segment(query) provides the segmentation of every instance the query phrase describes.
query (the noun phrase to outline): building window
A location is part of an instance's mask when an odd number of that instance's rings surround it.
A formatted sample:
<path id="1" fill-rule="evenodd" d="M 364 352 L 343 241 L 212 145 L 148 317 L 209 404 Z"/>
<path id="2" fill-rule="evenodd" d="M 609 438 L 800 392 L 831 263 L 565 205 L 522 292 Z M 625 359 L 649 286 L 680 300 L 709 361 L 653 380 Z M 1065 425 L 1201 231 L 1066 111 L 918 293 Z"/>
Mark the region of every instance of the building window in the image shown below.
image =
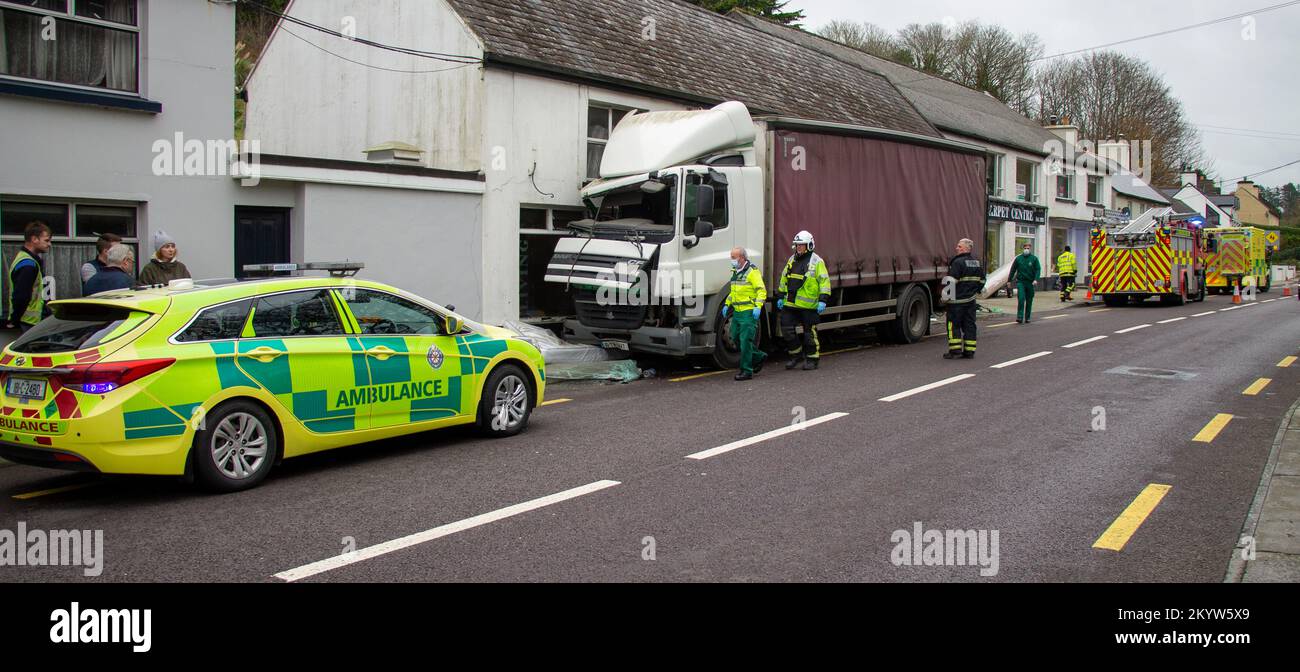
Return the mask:
<path id="1" fill-rule="evenodd" d="M 1051 232 L 1051 255 L 1048 266 L 1055 269 L 1057 261 L 1064 251 L 1064 247 L 1068 245 L 1069 235 L 1069 230 L 1065 228 L 1052 227 Z M 1059 269 L 1057 269 L 1054 274 L 1059 274 Z"/>
<path id="2" fill-rule="evenodd" d="M 1001 264 L 1001 254 L 1002 232 L 1003 226 L 1002 222 L 994 222 L 986 224 L 986 231 L 985 260 L 989 274 L 995 271 Z"/>
<path id="3" fill-rule="evenodd" d="M 136 250 L 137 264 L 141 261 L 138 251 L 137 225 L 139 208 L 134 204 L 43 200 L 20 198 L 0 201 L 0 240 L 2 244 L 1 256 L 6 269 L 16 253 L 24 244 L 23 231 L 30 221 L 41 221 L 50 227 L 54 244 L 44 258 L 46 275 L 55 278 L 55 297 L 61 299 L 81 297 L 80 266 L 96 256 L 95 240 L 102 233 L 115 233 L 123 238 L 123 243 Z M 7 280 L 0 276 L 0 291 L 7 291 Z"/>
<path id="4" fill-rule="evenodd" d="M 134 93 L 138 92 L 139 34 L 137 0 L 0 0 L 0 75 L 71 85 Z"/>
<path id="5" fill-rule="evenodd" d="M 1102 205 L 1102 194 L 1103 178 L 1099 176 L 1088 176 L 1088 187 L 1087 200 L 1089 204 L 1098 205 Z"/>
<path id="6" fill-rule="evenodd" d="M 1016 200 L 1035 203 L 1039 202 L 1039 189 L 1038 164 L 1031 161 L 1017 160 L 1016 169 Z"/>
<path id="7" fill-rule="evenodd" d="M 986 178 L 988 195 L 996 197 L 1001 197 L 1003 193 L 1002 180 L 1002 166 L 1003 156 L 998 154 L 988 154 L 986 158 L 987 167 Z"/>
<path id="8" fill-rule="evenodd" d="M 588 107 L 587 138 L 587 161 L 586 178 L 595 179 L 600 177 L 601 160 L 612 131 L 629 112 L 638 112 L 634 109 L 615 108 L 593 105 Z"/>
<path id="9" fill-rule="evenodd" d="M 521 318 L 534 322 L 556 321 L 573 314 L 572 303 L 562 284 L 545 282 L 546 271 L 558 241 L 568 233 L 567 227 L 568 223 L 587 217 L 586 211 L 578 209 L 552 209 L 520 206 L 519 274 L 519 309 Z"/>
<path id="10" fill-rule="evenodd" d="M 1019 254 L 1025 244 L 1031 245 L 1031 251 L 1036 253 L 1038 248 L 1036 243 L 1038 227 L 1018 224 L 1016 228 L 1015 253 Z"/>
<path id="11" fill-rule="evenodd" d="M 1056 177 L 1056 198 L 1062 200 L 1074 200 L 1074 174 L 1063 173 Z"/>

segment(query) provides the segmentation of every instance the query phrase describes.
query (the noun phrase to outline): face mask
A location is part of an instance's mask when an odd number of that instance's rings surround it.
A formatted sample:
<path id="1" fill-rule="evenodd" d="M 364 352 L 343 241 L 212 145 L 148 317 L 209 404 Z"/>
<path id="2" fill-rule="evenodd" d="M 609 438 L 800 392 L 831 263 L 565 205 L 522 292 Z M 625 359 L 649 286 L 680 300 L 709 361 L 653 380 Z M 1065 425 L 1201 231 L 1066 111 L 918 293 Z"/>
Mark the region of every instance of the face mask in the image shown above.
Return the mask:
<path id="1" fill-rule="evenodd" d="M 735 270 L 739 269 L 740 265 L 739 261 L 735 259 L 731 259 L 730 264 L 732 269 Z"/>
<path id="2" fill-rule="evenodd" d="M 1022 252 L 1023 255 L 1028 255 L 1030 254 L 1030 250 L 1028 249 L 1023 249 Z"/>

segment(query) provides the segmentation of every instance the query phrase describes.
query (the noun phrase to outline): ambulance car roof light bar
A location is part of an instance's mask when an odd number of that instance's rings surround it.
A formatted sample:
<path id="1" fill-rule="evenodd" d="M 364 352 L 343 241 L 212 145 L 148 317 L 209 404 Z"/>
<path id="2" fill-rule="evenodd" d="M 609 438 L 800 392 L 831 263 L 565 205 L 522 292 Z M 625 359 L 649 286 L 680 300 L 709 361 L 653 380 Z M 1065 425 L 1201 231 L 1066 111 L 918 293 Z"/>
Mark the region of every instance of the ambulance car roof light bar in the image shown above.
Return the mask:
<path id="1" fill-rule="evenodd" d="M 305 271 L 327 271 L 331 277 L 353 277 L 365 266 L 360 262 L 349 262 L 311 262 L 299 264 L 292 263 L 247 264 L 243 266 L 244 273 L 250 277 L 270 277 L 278 275 L 300 275 Z"/>

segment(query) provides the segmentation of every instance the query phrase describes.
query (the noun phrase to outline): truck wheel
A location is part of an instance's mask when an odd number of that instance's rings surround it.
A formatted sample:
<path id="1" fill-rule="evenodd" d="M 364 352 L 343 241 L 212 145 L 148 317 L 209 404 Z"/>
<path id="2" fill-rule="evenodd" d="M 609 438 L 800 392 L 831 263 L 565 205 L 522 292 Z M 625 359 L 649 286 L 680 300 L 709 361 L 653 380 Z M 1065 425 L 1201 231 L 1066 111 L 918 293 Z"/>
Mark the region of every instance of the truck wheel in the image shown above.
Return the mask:
<path id="1" fill-rule="evenodd" d="M 526 429 L 532 411 L 536 403 L 534 393 L 527 379 L 528 374 L 515 364 L 503 364 L 492 370 L 482 389 L 477 418 L 477 425 L 484 434 L 491 437 L 505 437 L 517 434 Z"/>
<path id="2" fill-rule="evenodd" d="M 193 447 L 193 459 L 198 480 L 204 488 L 212 491 L 229 493 L 253 487 L 266 478 L 278 454 L 279 439 L 276 425 L 264 409 L 253 401 L 233 400 L 220 406 L 204 418 L 204 429 L 196 432 Z"/>
<path id="3" fill-rule="evenodd" d="M 730 335 L 731 319 L 728 318 L 719 322 L 715 337 L 714 347 L 711 355 L 712 363 L 720 369 L 739 369 L 741 354 L 738 345 Z M 761 341 L 761 328 L 756 330 L 755 338 L 757 346 Z"/>
<path id="4" fill-rule="evenodd" d="M 911 344 L 919 342 L 927 333 L 931 316 L 931 308 L 928 294 L 919 286 L 913 285 L 904 290 L 897 304 L 897 315 L 894 321 L 887 323 L 882 333 L 890 343 Z"/>

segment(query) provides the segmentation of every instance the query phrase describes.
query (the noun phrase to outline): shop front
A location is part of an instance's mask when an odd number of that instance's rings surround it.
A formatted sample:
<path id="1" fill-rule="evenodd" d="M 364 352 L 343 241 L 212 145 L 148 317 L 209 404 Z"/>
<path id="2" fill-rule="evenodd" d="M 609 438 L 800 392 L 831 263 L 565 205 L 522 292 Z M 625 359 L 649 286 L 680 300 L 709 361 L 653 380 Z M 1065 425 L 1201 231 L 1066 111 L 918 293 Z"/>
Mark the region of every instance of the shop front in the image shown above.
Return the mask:
<path id="1" fill-rule="evenodd" d="M 1046 250 L 1047 242 L 1042 230 L 1047 223 L 1047 207 L 1028 203 L 989 198 L 985 246 L 985 258 L 988 272 L 991 273 L 1003 264 L 1008 263 L 1027 241 L 1036 253 L 1041 259 Z"/>

